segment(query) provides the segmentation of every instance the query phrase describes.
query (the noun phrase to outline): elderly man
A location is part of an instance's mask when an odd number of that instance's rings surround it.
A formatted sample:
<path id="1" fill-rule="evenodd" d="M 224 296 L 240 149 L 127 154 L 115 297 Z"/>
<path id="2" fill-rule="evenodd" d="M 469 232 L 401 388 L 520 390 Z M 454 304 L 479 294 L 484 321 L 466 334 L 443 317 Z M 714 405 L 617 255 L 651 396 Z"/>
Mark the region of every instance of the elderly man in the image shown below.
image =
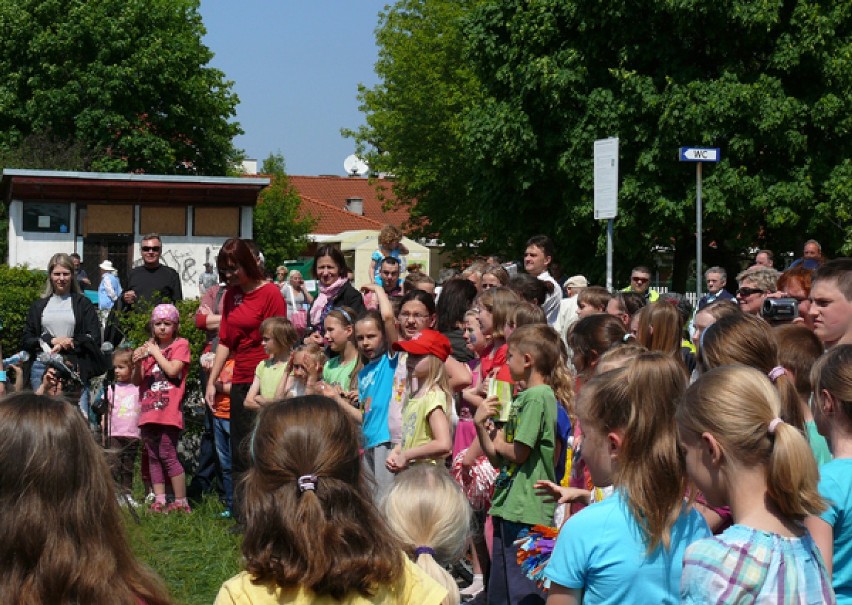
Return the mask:
<path id="1" fill-rule="evenodd" d="M 725 269 L 721 267 L 715 266 L 708 269 L 705 273 L 705 277 L 708 293 L 701 298 L 698 304 L 698 310 L 702 309 L 707 305 L 718 300 L 733 300 L 734 296 L 729 292 L 725 288 L 727 276 Z"/>
<path id="2" fill-rule="evenodd" d="M 823 264 L 824 260 L 821 249 L 821 245 L 814 239 L 810 239 L 803 245 L 803 256 L 793 262 L 789 267 L 792 268 L 801 265 L 808 269 L 814 270 L 818 268 Z"/>
<path id="3" fill-rule="evenodd" d="M 552 239 L 545 235 L 537 235 L 530 238 L 527 242 L 524 257 L 524 268 L 527 273 L 543 281 L 552 282 L 553 290 L 547 297 L 545 301 L 541 306 L 545 313 L 549 325 L 553 326 L 557 321 L 562 293 L 559 285 L 549 272 L 549 268 L 553 260 L 555 249 Z"/>
<path id="4" fill-rule="evenodd" d="M 774 269 L 760 266 L 750 268 L 737 275 L 739 287 L 736 293 L 737 301 L 742 311 L 760 317 L 763 302 L 769 294 L 775 292 L 777 288 L 776 284 L 780 274 Z"/>
<path id="5" fill-rule="evenodd" d="M 852 258 L 838 258 L 827 262 L 815 273 L 810 294 L 811 303 L 809 313 L 813 320 L 815 334 L 827 348 L 840 344 L 852 344 Z"/>
<path id="6" fill-rule="evenodd" d="M 621 290 L 625 292 L 634 292 L 643 296 L 647 302 L 653 302 L 657 301 L 659 297 L 659 293 L 650 289 L 650 285 L 651 273 L 650 269 L 644 266 L 637 266 L 631 270 L 631 284 Z"/>
<path id="7" fill-rule="evenodd" d="M 143 236 L 140 247 L 143 264 L 131 270 L 128 277 L 127 288 L 122 297 L 125 308 L 131 308 L 139 299 L 149 299 L 152 303 L 173 302 L 183 300 L 181 280 L 177 272 L 173 269 L 160 263 L 162 251 L 162 241 L 159 234 L 152 233 Z"/>
<path id="8" fill-rule="evenodd" d="M 763 249 L 764 250 L 759 250 L 755 257 L 755 262 L 754 266 L 762 266 L 770 268 L 774 268 L 774 254 L 771 250 Z"/>

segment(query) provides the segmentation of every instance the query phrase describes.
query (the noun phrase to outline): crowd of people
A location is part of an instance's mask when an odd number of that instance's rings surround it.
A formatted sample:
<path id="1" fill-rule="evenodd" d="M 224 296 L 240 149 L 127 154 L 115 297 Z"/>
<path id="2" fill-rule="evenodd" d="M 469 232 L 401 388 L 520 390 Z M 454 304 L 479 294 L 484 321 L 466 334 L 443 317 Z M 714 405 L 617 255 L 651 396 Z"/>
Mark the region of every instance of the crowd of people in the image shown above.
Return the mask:
<path id="1" fill-rule="evenodd" d="M 730 294 L 724 268 L 706 270 L 707 293 L 694 308 L 682 294 L 652 290 L 650 269 L 634 267 L 628 288 L 614 293 L 576 274 L 561 283 L 551 271 L 555 245 L 544 234 L 528 239 L 520 273 L 489 256 L 440 284 L 407 266 L 399 231 L 384 229 L 366 283 L 355 283 L 339 248 L 319 246 L 312 265 L 318 295 L 307 292 L 302 274 L 279 266 L 270 280 L 252 242 L 234 238 L 222 245 L 193 321 L 208 334 L 205 354 L 195 361 L 179 331 L 180 282 L 159 261 L 163 241 L 153 233 L 142 240 L 143 265 L 133 270 L 125 290 L 110 282 L 109 300 L 128 307 L 155 295 L 148 342 L 114 354 L 115 384 L 106 396 L 112 482 L 102 454 L 88 442 L 52 464 L 39 464 L 39 442 L 86 441 L 84 416 L 45 394 L 70 393 L 51 357 L 39 357 L 30 374 L 37 391 L 8 397 L 0 405 L 0 527 L 21 520 L 6 509 L 18 500 L 34 507 L 10 536 L 28 548 L 0 578 L 1 593 L 20 595 L 19 602 L 59 602 L 54 595 L 72 595 L 67 602 L 168 603 L 162 584 L 129 557 L 115 502 L 130 503 L 139 449 L 150 514 L 190 514 L 186 475 L 177 455 L 189 365 L 201 363 L 213 466 L 193 476 L 207 492 L 218 482 L 225 513 L 243 533 L 243 572 L 224 583 L 215 603 L 501 603 L 852 603 L 852 258 L 824 260 L 816 242 L 808 241 L 803 259 L 783 273 L 772 268 L 772 252 L 762 250 Z M 47 291 L 30 309 L 23 348 L 69 358 L 80 379 L 74 398 L 88 415 L 87 382 L 102 369 L 97 363 L 103 328 L 94 306 L 77 291 L 73 258 L 59 254 L 50 261 Z M 50 528 L 36 515 L 55 503 L 58 485 L 67 504 L 96 492 L 114 535 L 91 535 L 79 505 L 56 506 L 51 518 L 121 560 L 102 577 L 117 587 L 111 596 L 92 577 L 42 578 L 48 570 L 61 576 L 66 554 L 49 552 Z M 465 555 L 473 564 L 473 581 L 462 589 L 446 569 Z"/>

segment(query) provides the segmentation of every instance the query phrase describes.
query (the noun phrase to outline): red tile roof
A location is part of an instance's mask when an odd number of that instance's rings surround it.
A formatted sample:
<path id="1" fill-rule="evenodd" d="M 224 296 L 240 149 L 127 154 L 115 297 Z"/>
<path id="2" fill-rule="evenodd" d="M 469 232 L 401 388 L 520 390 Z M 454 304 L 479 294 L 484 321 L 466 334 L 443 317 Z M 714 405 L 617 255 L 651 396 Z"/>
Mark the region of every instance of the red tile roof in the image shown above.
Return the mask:
<path id="1" fill-rule="evenodd" d="M 360 229 L 380 229 L 385 223 L 400 227 L 409 219 L 409 214 L 405 207 L 386 211 L 382 208 L 388 200 L 393 200 L 392 182 L 385 179 L 371 179 L 355 177 L 319 176 L 298 176 L 288 175 L 289 180 L 302 199 L 301 216 L 310 215 L 319 220 L 313 232 L 320 234 L 334 234 L 349 230 Z M 346 209 L 346 198 L 363 198 L 363 216 L 353 214 Z"/>

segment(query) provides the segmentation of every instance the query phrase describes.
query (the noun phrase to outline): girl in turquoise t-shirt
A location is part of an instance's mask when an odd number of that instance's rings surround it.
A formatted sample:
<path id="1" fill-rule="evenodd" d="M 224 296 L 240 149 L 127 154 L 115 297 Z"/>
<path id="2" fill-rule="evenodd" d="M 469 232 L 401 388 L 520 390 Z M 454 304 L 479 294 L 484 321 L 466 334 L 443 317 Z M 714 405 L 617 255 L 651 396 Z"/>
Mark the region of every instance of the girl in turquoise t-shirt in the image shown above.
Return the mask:
<path id="1" fill-rule="evenodd" d="M 672 605 L 678 603 L 683 551 L 687 545 L 711 534 L 699 513 L 684 503 L 686 476 L 678 448 L 675 415 L 676 405 L 686 386 L 686 374 L 674 356 L 658 352 L 648 352 L 640 355 L 623 367 L 591 378 L 580 394 L 577 411 L 583 438 L 582 454 L 594 484 L 599 487 L 614 486 L 613 495 L 582 510 L 569 518 L 562 527 L 544 575 L 551 582 L 548 605 L 648 603 Z"/>
<path id="2" fill-rule="evenodd" d="M 263 321 L 260 328 L 264 350 L 269 357 L 257 365 L 254 378 L 245 400 L 245 409 L 257 409 L 273 401 L 280 395 L 281 387 L 286 381 L 291 350 L 298 340 L 297 332 L 291 322 L 286 317 L 272 317 Z"/>
<path id="3" fill-rule="evenodd" d="M 806 518 L 806 524 L 823 556 L 839 605 L 852 605 L 852 344 L 834 346 L 815 363 L 811 375 L 813 390 L 813 414 L 819 431 L 829 442 L 834 459 L 819 467 L 820 476 L 819 487 L 820 494 L 826 499 L 827 509 L 817 517 Z"/>

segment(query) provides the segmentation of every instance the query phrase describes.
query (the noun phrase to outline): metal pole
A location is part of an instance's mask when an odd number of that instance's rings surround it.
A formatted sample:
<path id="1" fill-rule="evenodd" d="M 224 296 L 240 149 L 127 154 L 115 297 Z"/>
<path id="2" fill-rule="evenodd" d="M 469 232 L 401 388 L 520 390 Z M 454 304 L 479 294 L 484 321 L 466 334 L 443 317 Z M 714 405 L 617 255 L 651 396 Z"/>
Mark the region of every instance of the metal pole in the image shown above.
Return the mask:
<path id="1" fill-rule="evenodd" d="M 700 300 L 702 295 L 702 281 L 703 277 L 702 260 L 702 165 L 701 161 L 696 164 L 696 222 L 697 226 L 696 237 L 696 288 L 697 300 Z"/>
<path id="2" fill-rule="evenodd" d="M 607 260 L 606 287 L 611 293 L 613 288 L 612 280 L 613 264 L 613 219 L 608 219 L 607 224 Z"/>

